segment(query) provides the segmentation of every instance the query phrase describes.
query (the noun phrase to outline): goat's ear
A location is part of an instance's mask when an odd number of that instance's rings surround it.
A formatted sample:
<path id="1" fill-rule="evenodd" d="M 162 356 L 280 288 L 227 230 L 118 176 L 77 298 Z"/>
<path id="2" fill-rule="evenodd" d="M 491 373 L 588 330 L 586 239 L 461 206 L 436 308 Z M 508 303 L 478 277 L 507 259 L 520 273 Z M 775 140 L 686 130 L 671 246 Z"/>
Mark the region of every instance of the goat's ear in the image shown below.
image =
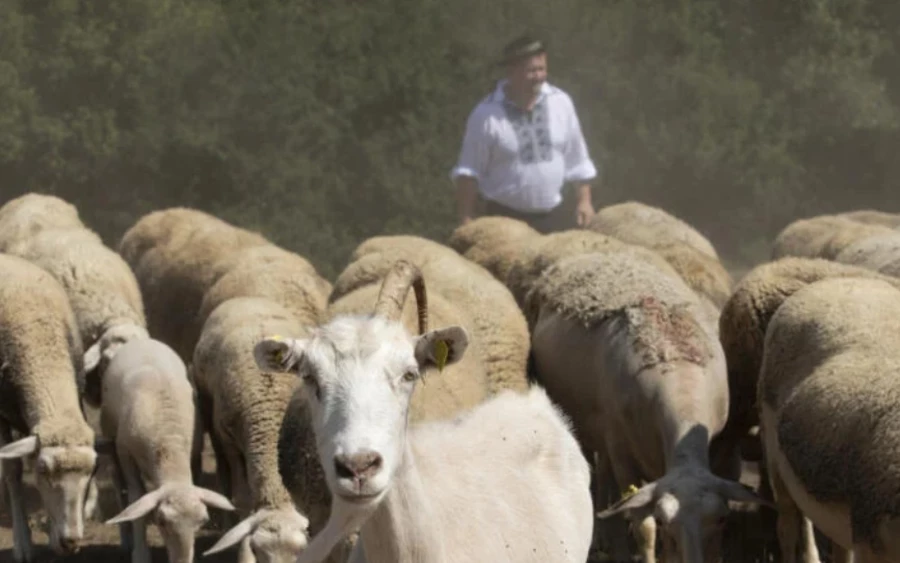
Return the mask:
<path id="1" fill-rule="evenodd" d="M 299 364 L 304 352 L 306 340 L 286 338 L 276 335 L 265 337 L 254 346 L 254 359 L 259 369 L 266 372 L 285 373 L 292 373 L 297 374 Z"/>
<path id="2" fill-rule="evenodd" d="M 415 338 L 415 356 L 420 368 L 435 367 L 441 370 L 447 365 L 455 364 L 462 359 L 468 347 L 469 339 L 467 332 L 463 327 L 455 325 L 430 331 Z"/>
<path id="3" fill-rule="evenodd" d="M 598 519 L 604 519 L 623 512 L 627 515 L 632 512 L 647 511 L 651 509 L 653 505 L 656 483 L 654 482 L 645 485 L 632 494 L 625 496 L 616 503 L 597 514 Z"/>
<path id="4" fill-rule="evenodd" d="M 84 354 L 84 369 L 85 373 L 89 373 L 96 369 L 99 365 L 101 359 L 100 344 L 99 340 L 91 346 Z"/>

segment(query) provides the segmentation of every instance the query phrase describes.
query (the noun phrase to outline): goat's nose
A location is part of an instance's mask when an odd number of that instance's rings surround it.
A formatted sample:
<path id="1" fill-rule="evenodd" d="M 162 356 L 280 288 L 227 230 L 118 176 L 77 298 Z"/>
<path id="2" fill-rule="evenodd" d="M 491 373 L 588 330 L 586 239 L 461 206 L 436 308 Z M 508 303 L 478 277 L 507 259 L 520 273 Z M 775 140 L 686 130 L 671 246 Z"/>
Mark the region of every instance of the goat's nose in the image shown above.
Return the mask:
<path id="1" fill-rule="evenodd" d="M 335 456 L 335 468 L 338 476 L 344 478 L 366 478 L 370 477 L 379 471 L 382 465 L 382 457 L 378 453 L 371 451 L 366 451 L 351 456 L 339 455 Z"/>

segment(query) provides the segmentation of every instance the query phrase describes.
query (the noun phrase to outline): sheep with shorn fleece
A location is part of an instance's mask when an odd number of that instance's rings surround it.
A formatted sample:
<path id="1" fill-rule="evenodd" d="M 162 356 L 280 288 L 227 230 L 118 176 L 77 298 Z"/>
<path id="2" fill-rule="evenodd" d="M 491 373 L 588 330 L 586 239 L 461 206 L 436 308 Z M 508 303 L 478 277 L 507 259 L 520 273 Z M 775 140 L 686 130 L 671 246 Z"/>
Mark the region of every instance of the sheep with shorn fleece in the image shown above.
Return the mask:
<path id="1" fill-rule="evenodd" d="M 9 200 L 0 207 L 0 252 L 7 252 L 7 248 L 22 241 L 30 238 L 45 229 L 55 229 L 80 228 L 84 227 L 75 206 L 55 196 L 32 192 Z"/>
<path id="2" fill-rule="evenodd" d="M 394 262 L 401 259 L 410 261 L 422 271 L 433 293 L 456 305 L 470 320 L 465 325 L 473 335 L 473 352 L 481 359 L 489 379 L 491 392 L 507 389 L 522 391 L 527 388 L 526 367 L 529 349 L 529 337 L 527 324 L 521 310 L 506 287 L 482 267 L 464 258 L 448 247 L 434 241 L 419 237 L 406 235 L 375 237 L 362 243 L 353 253 L 354 261 L 345 268 L 335 281 L 330 300 L 336 300 L 361 286 L 380 282 L 393 266 Z"/>
<path id="3" fill-rule="evenodd" d="M 846 248 L 863 239 L 873 236 L 896 233 L 893 229 L 882 225 L 861 223 L 844 217 L 832 215 L 821 215 L 795 220 L 782 229 L 775 237 L 772 250 L 772 259 L 776 259 L 791 256 L 797 257 L 833 259 Z"/>
<path id="4" fill-rule="evenodd" d="M 262 338 L 254 353 L 261 370 L 291 373 L 300 378 L 310 406 L 318 454 L 332 498 L 329 521 L 297 561 L 301 563 L 317 563 L 345 536 L 359 527 L 361 536 L 353 556 L 374 563 L 431 563 L 455 561 L 582 562 L 587 559 L 593 525 L 588 466 L 564 416 L 539 386 L 523 394 L 506 391 L 453 418 L 407 427 L 411 396 L 420 380 L 440 379 L 443 367 L 456 364 L 465 356 L 469 334 L 457 324 L 429 330 L 429 307 L 424 278 L 414 265 L 400 260 L 386 277 L 372 315 L 338 315 L 308 335 Z M 419 324 L 417 334 L 411 335 L 399 317 L 410 286 L 415 290 Z"/>
<path id="5" fill-rule="evenodd" d="M 827 279 L 809 284 L 786 298 L 771 317 L 763 344 L 759 381 L 760 429 L 770 481 L 778 512 L 777 528 L 782 561 L 819 561 L 812 526 L 832 540 L 834 561 L 848 561 L 850 552 L 858 563 L 900 561 L 900 501 L 896 492 L 900 489 L 900 416 L 896 407 L 900 392 L 897 376 L 900 366 L 900 289 L 882 280 L 844 277 Z"/>
<path id="6" fill-rule="evenodd" d="M 626 201 L 599 209 L 587 224 L 586 229 L 608 235 L 627 243 L 643 246 L 653 249 L 659 244 L 668 244 L 672 242 L 682 242 L 709 256 L 718 260 L 718 255 L 712 243 L 691 225 L 661 208 L 634 201 Z"/>
<path id="7" fill-rule="evenodd" d="M 585 450 L 599 452 L 599 463 L 595 477 L 599 484 L 610 483 L 610 470 L 621 491 L 632 484 L 640 487 L 634 495 L 622 499 L 600 513 L 601 519 L 622 513 L 637 524 L 636 535 L 645 562 L 655 561 L 656 531 L 660 528 L 666 559 L 689 561 L 717 561 L 729 500 L 754 502 L 760 499 L 737 482 L 716 476 L 709 470 L 708 441 L 723 428 L 728 409 L 728 392 L 724 354 L 717 338 L 715 322 L 705 314 L 698 296 L 678 277 L 666 273 L 654 265 L 624 252 L 609 251 L 576 255 L 557 261 L 536 281 L 525 300 L 529 318 L 536 319 L 532 335 L 532 350 L 535 366 L 550 397 L 568 413 Z M 618 553 L 624 546 L 613 546 Z"/>
<path id="8" fill-rule="evenodd" d="M 195 428 L 195 409 L 193 394 L 184 363 L 170 347 L 154 339 L 129 340 L 109 362 L 103 378 L 103 401 L 100 412 L 100 424 L 105 438 L 111 441 L 115 448 L 114 479 L 118 489 L 127 488 L 127 497 L 121 499 L 123 506 L 119 514 L 108 520 L 107 524 L 119 524 L 123 547 L 131 545 L 131 563 L 149 563 L 151 559 L 146 533 L 146 522 L 151 519 L 156 523 L 164 542 L 170 563 L 192 563 L 194 559 L 194 543 L 197 532 L 209 519 L 207 506 L 230 511 L 235 509 L 229 500 L 217 492 L 197 486 L 192 482 L 190 458 Z"/>
<path id="9" fill-rule="evenodd" d="M 134 271 L 143 295 L 149 332 L 173 348 L 186 363 L 190 361 L 200 330 L 196 320 L 204 294 L 228 268 L 231 263 L 223 259 L 232 257 L 248 247 L 270 245 L 268 241 L 259 234 L 236 227 L 211 215 L 194 210 L 174 208 L 151 213 L 138 220 L 124 235 L 119 246 L 120 252 Z"/>
<path id="10" fill-rule="evenodd" d="M 310 507 L 304 503 L 294 505 L 293 498 L 279 472 L 279 438 L 289 402 L 297 387 L 296 377 L 281 373 L 260 372 L 253 358 L 253 350 L 261 335 L 270 333 L 303 334 L 307 327 L 315 325 L 321 310 L 312 308 L 299 319 L 280 303 L 266 297 L 232 297 L 216 307 L 207 319 L 194 354 L 192 370 L 206 430 L 215 446 L 217 472 L 223 490 L 235 500 L 241 520 L 222 536 L 204 555 L 217 553 L 240 543 L 238 562 L 286 563 L 295 561 L 307 544 L 309 531 L 321 528 L 325 521 L 311 522 L 306 509 L 315 509 L 317 517 L 328 507 L 326 498 L 323 506 Z M 303 472 L 304 467 L 291 467 L 306 488 L 323 489 L 326 484 Z M 292 437 L 295 445 L 311 456 L 316 446 L 299 435 Z M 335 563 L 347 561 L 345 552 L 342 560 L 334 559 Z"/>
<path id="11" fill-rule="evenodd" d="M 461 410 L 479 404 L 491 394 L 491 388 L 484 362 L 478 354 L 469 353 L 458 362 L 448 367 L 440 377 L 430 380 L 412 396 L 410 411 L 411 420 L 421 421 L 444 418 L 454 415 Z M 341 316 L 351 315 L 369 315 L 376 303 L 383 299 L 403 299 L 400 320 L 410 332 L 416 330 L 418 320 L 415 302 L 407 296 L 402 285 L 388 284 L 386 275 L 353 290 L 330 302 L 324 316 L 325 321 Z M 429 316 L 442 325 L 465 325 L 472 322 L 463 307 L 444 298 L 439 291 L 431 291 L 429 295 Z"/>
<path id="12" fill-rule="evenodd" d="M 710 450 L 713 467 L 721 474 L 731 470 L 740 463 L 742 443 L 754 450 L 760 448 L 759 439 L 751 434 L 751 430 L 759 424 L 757 393 L 764 338 L 770 318 L 785 299 L 798 290 L 810 284 L 825 279 L 846 277 L 876 279 L 900 286 L 900 281 L 864 268 L 839 263 L 824 259 L 786 257 L 759 265 L 746 274 L 735 287 L 719 318 L 719 338 L 726 356 L 730 395 L 728 419 L 722 431 L 713 441 Z M 770 496 L 763 465 L 761 469 L 760 492 L 765 498 Z M 758 460 L 758 456 L 749 456 L 745 454 L 745 458 Z"/>
<path id="13" fill-rule="evenodd" d="M 89 484 L 96 468 L 95 435 L 82 414 L 77 379 L 83 368 L 83 351 L 74 316 L 65 291 L 49 273 L 26 260 L 0 253 L 0 447 L 0 457 L 14 535 L 13 558 L 17 563 L 34 561 L 33 546 L 26 512 L 21 459 L 31 457 L 36 475 L 35 480 L 42 504 L 49 517 L 50 546 L 59 556 L 77 551 L 84 534 L 84 507 Z M 25 437 L 12 442 L 13 432 Z"/>

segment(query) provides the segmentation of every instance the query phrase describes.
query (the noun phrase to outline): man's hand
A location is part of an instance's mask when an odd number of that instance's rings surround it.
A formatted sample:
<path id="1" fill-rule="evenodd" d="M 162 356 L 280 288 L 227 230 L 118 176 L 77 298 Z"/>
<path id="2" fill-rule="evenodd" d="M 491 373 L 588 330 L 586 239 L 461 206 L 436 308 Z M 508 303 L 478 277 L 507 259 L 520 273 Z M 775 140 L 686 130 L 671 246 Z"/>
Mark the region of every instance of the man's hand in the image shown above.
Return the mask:
<path id="1" fill-rule="evenodd" d="M 595 213 L 591 200 L 591 194 L 590 185 L 585 184 L 578 187 L 578 202 L 576 208 L 576 222 L 579 227 L 585 227 Z"/>

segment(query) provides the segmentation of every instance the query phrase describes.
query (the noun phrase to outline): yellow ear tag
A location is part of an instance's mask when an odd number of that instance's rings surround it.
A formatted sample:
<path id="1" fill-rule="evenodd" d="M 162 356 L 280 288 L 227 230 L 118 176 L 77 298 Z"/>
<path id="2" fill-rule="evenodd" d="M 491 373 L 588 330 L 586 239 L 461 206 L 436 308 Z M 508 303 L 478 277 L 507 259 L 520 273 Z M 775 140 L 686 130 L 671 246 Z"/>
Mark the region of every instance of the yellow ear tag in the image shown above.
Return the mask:
<path id="1" fill-rule="evenodd" d="M 449 352 L 449 347 L 445 340 L 440 340 L 435 343 L 435 358 L 439 371 L 442 371 L 446 364 L 448 358 Z"/>
<path id="2" fill-rule="evenodd" d="M 623 498 L 628 498 L 632 496 L 637 493 L 639 489 L 636 485 L 632 484 L 622 493 Z"/>
<path id="3" fill-rule="evenodd" d="M 283 363 L 283 349 L 279 348 L 273 352 L 274 361 L 280 364 Z M 276 334 L 269 336 L 269 339 L 281 342 L 283 339 L 281 335 Z"/>

